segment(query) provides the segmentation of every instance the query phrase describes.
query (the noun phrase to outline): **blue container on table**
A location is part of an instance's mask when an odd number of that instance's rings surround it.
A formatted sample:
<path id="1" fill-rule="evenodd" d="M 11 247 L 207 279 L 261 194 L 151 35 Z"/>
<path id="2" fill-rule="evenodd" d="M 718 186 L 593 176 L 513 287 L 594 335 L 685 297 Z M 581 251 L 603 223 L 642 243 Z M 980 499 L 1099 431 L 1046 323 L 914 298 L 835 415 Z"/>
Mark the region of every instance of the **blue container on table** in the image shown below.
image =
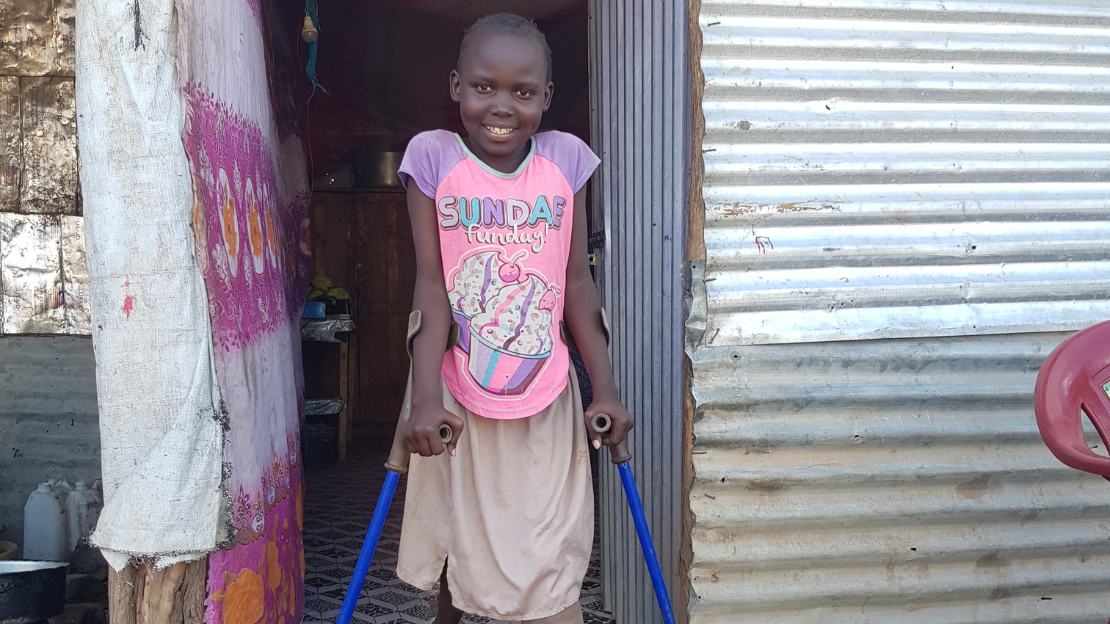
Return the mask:
<path id="1" fill-rule="evenodd" d="M 308 319 L 324 319 L 326 315 L 326 307 L 325 302 L 319 301 L 310 301 L 305 304 L 304 312 L 303 312 L 302 317 Z"/>

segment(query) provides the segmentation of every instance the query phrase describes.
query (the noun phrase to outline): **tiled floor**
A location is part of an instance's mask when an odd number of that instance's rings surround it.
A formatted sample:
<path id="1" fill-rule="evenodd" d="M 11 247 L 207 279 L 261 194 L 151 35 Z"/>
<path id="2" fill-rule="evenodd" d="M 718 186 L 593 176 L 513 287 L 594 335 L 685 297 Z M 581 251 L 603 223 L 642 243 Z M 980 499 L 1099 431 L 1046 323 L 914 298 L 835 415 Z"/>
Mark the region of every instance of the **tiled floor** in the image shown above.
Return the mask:
<path id="1" fill-rule="evenodd" d="M 349 459 L 336 470 L 308 472 L 304 534 L 306 565 L 304 624 L 335 623 L 385 475 L 384 455 Z M 395 574 L 405 482 L 402 478 L 354 615 L 354 621 L 378 624 L 426 624 L 433 615 L 430 609 L 431 595 L 401 581 Z M 614 624 L 610 615 L 602 610 L 597 537 L 595 532 L 594 554 L 582 590 L 582 603 L 586 624 Z M 505 624 L 482 617 L 466 617 L 463 622 L 473 624 L 478 623 Z"/>

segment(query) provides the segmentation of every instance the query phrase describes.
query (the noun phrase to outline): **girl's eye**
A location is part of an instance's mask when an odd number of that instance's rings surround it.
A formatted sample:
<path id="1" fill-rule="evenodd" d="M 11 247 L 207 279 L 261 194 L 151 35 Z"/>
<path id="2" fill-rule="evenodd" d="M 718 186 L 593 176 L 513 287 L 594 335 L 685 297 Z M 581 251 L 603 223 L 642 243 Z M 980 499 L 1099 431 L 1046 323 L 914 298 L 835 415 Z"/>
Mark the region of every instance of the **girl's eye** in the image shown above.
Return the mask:
<path id="1" fill-rule="evenodd" d="M 490 86 L 486 85 L 478 85 L 477 87 L 476 85 L 476 90 L 480 93 L 488 93 L 492 92 L 492 88 Z"/>
<path id="2" fill-rule="evenodd" d="M 533 95 L 531 91 L 523 90 L 518 90 L 516 93 L 517 97 L 524 98 L 528 98 L 532 96 Z"/>

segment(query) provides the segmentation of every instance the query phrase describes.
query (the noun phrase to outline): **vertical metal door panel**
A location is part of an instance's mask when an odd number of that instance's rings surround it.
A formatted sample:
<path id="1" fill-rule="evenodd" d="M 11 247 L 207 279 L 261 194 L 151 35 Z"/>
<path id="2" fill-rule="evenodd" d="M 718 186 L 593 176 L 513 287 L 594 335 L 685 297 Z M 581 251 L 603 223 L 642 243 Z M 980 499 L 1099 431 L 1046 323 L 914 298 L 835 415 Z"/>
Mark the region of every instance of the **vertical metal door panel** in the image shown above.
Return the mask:
<path id="1" fill-rule="evenodd" d="M 683 357 L 682 270 L 687 213 L 690 120 L 686 4 L 679 2 L 627 2 L 591 2 L 591 46 L 593 146 L 603 161 L 593 181 L 595 229 L 606 232 L 606 246 L 601 252 L 598 279 L 613 327 L 612 356 L 621 397 L 638 422 L 633 434 L 634 468 L 672 598 L 678 595 L 677 563 L 681 543 L 682 475 Z M 661 622 L 619 479 L 603 451 L 600 506 L 603 580 L 606 604 L 621 624 Z"/>

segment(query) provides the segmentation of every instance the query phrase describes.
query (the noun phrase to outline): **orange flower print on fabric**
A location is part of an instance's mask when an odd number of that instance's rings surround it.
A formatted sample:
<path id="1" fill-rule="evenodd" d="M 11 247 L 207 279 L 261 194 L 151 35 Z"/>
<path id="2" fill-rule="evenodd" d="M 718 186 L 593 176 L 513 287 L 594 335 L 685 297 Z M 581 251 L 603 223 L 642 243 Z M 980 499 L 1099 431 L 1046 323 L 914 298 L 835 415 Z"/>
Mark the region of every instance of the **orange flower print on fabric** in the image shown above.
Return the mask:
<path id="1" fill-rule="evenodd" d="M 226 252 L 228 256 L 228 263 L 232 276 L 236 276 L 238 271 L 239 241 L 239 232 L 234 199 L 232 195 L 231 186 L 225 169 L 220 168 L 218 172 L 217 188 L 220 202 L 219 211 Z"/>
<path id="2" fill-rule="evenodd" d="M 255 273 L 262 274 L 264 269 L 264 244 L 259 206 L 252 182 L 248 177 L 247 182 L 248 222 L 248 229 Z"/>
<path id="3" fill-rule="evenodd" d="M 269 586 L 271 590 L 276 590 L 281 583 L 282 579 L 282 569 L 277 546 L 272 540 L 267 543 L 267 578 Z"/>
<path id="4" fill-rule="evenodd" d="M 256 573 L 249 569 L 243 569 L 239 574 L 237 580 L 227 585 L 222 601 L 223 624 L 256 624 L 262 617 L 264 613 L 264 590 L 262 578 Z"/>

